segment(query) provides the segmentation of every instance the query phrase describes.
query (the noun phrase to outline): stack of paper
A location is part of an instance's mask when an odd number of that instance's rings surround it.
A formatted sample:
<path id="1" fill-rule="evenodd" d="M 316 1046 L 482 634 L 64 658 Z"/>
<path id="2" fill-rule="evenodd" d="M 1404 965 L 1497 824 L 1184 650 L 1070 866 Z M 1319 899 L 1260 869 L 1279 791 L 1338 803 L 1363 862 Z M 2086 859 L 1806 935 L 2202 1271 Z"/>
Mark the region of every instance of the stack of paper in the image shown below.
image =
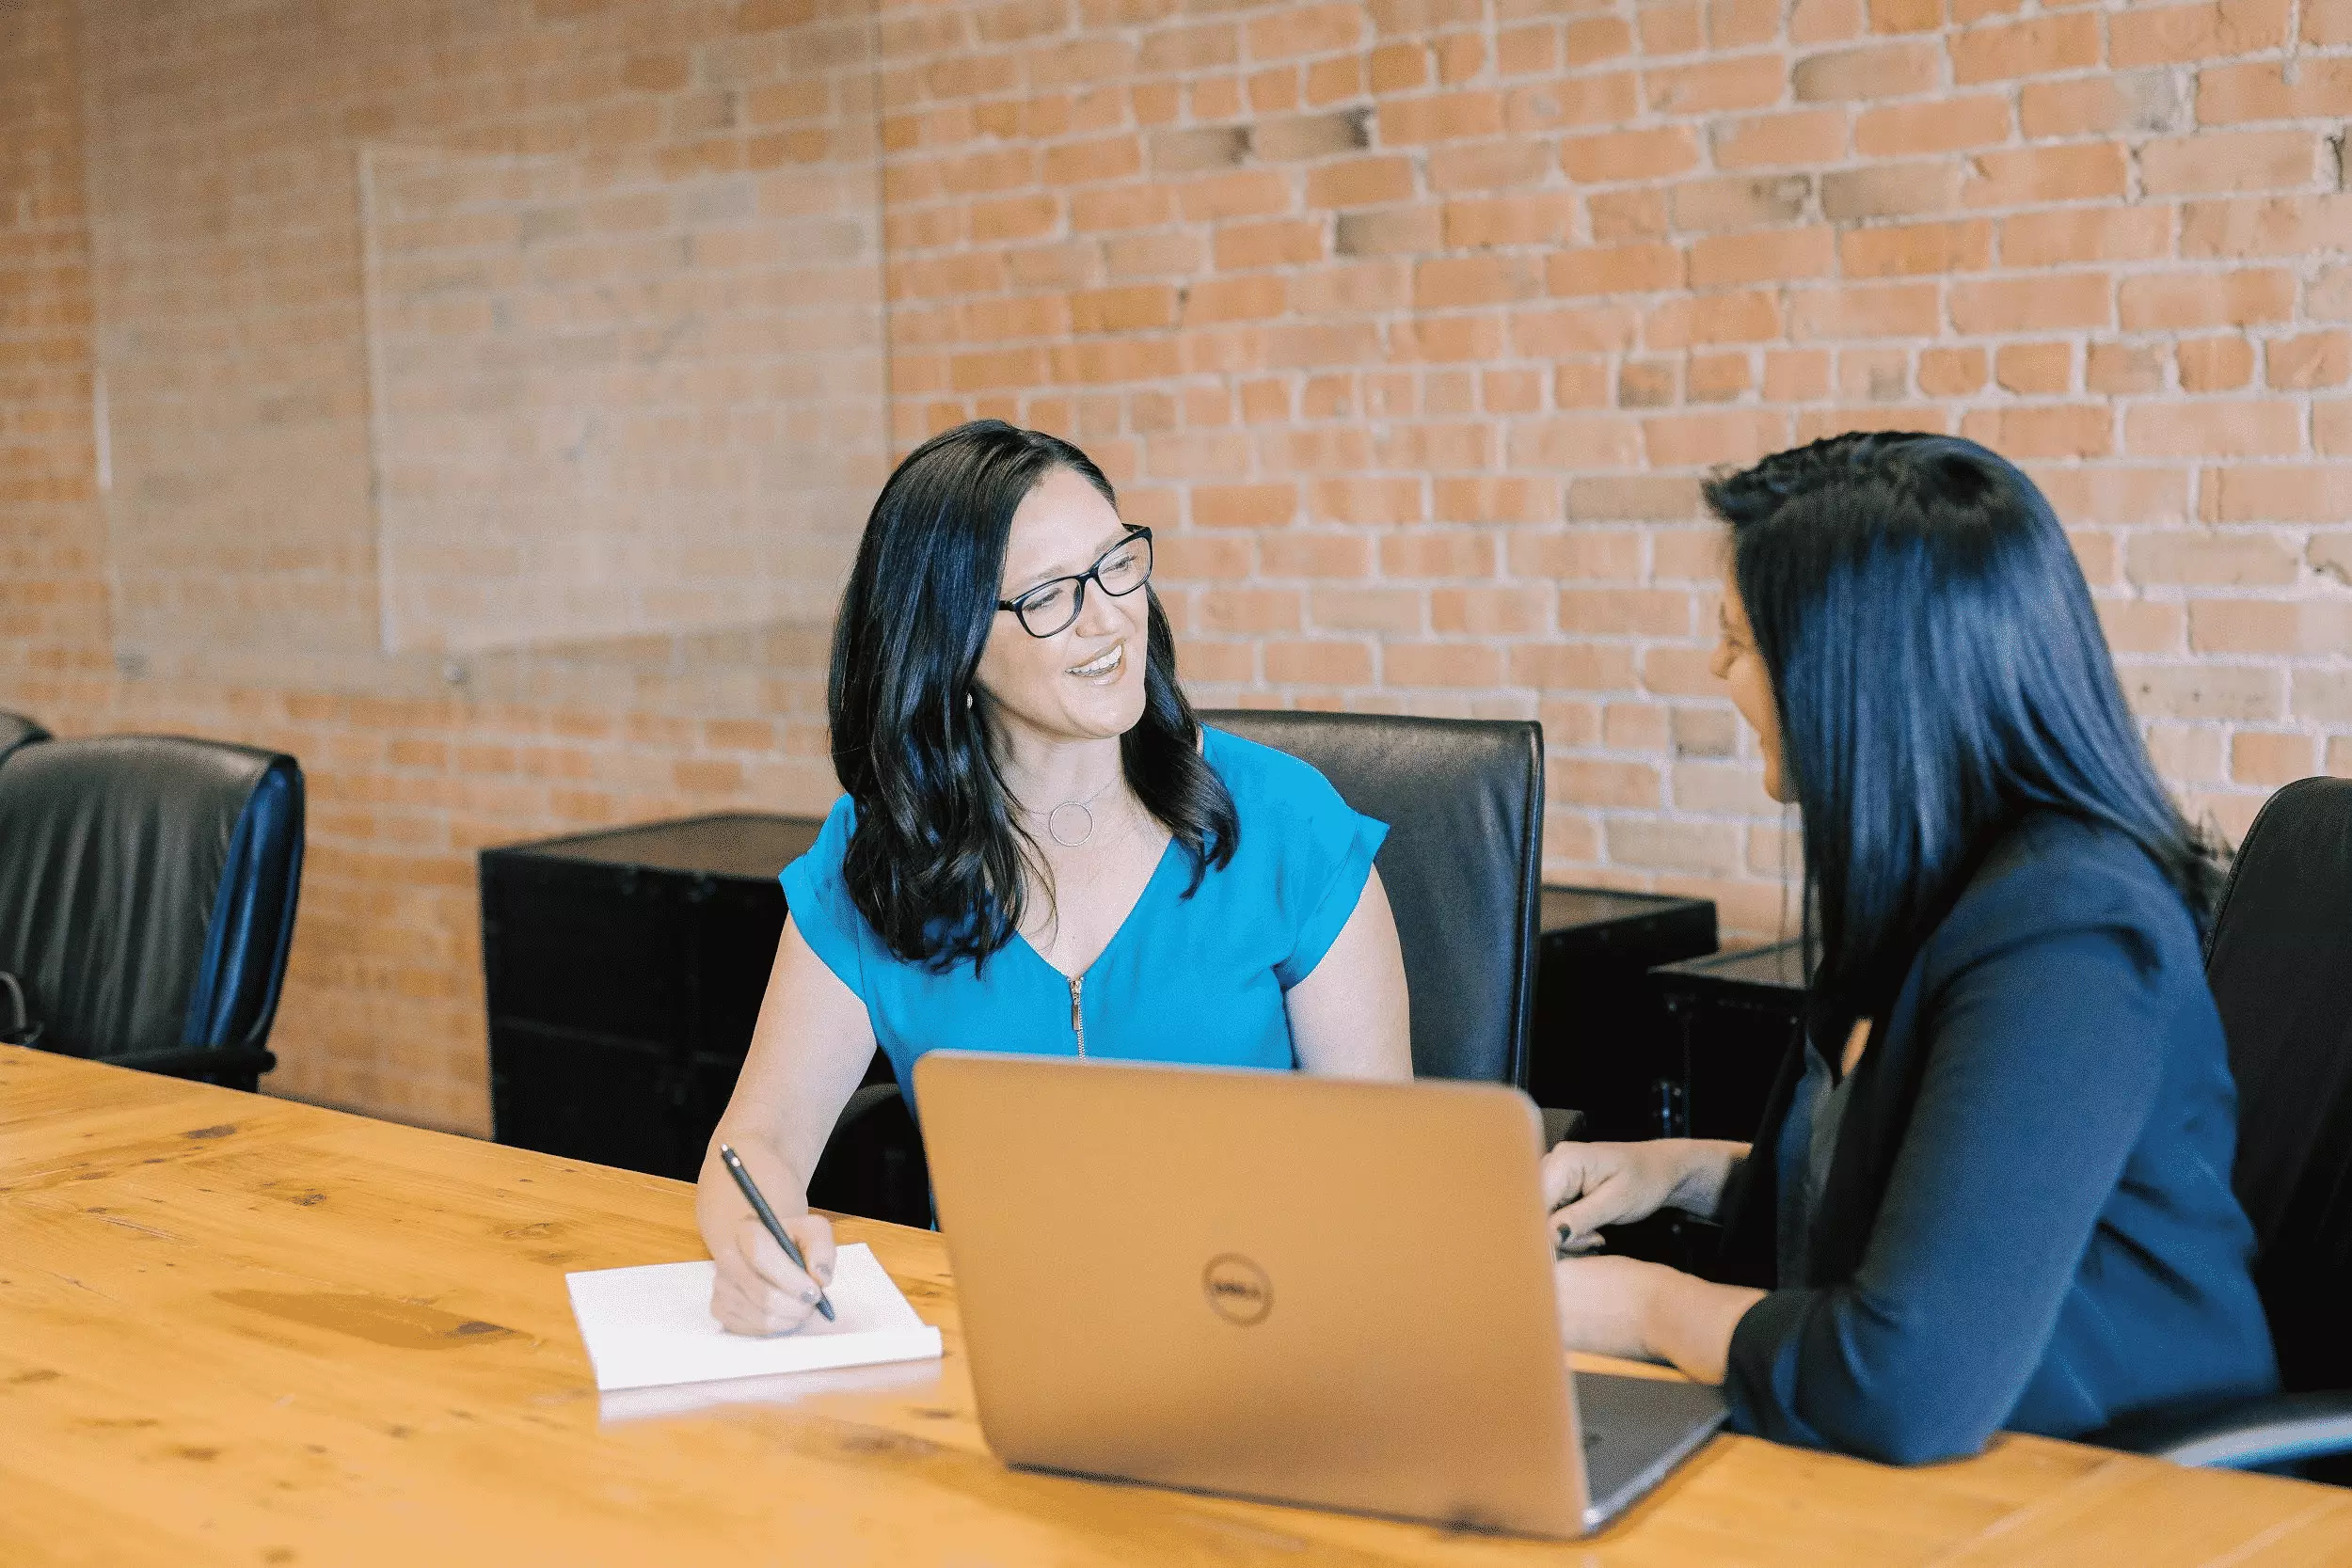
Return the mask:
<path id="1" fill-rule="evenodd" d="M 939 1329 L 923 1323 L 866 1245 L 858 1243 L 840 1247 L 828 1294 L 838 1315 L 832 1323 L 816 1314 L 792 1334 L 765 1338 L 730 1335 L 708 1312 L 715 1265 L 707 1260 L 569 1274 L 566 1278 L 574 1308 L 600 1391 L 933 1358 L 943 1354 Z"/>

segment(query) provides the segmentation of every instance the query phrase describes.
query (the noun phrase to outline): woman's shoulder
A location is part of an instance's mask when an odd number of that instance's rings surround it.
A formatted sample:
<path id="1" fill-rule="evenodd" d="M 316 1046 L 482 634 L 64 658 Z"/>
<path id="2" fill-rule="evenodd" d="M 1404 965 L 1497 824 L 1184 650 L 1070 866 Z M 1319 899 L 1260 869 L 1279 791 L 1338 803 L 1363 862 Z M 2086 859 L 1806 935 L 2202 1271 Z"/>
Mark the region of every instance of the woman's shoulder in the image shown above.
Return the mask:
<path id="1" fill-rule="evenodd" d="M 852 799 L 844 793 L 829 808 L 810 847 L 780 873 L 789 895 L 797 884 L 804 892 L 832 891 L 840 883 L 848 847 L 856 826 L 856 812 Z"/>
<path id="2" fill-rule="evenodd" d="M 1342 796 L 1318 768 L 1291 753 L 1204 724 L 1201 728 L 1203 755 L 1226 784 L 1245 823 L 1253 816 L 1311 820 L 1333 819 L 1352 815 Z"/>
<path id="3" fill-rule="evenodd" d="M 2119 829 L 2055 811 L 2028 813 L 1997 841 L 1936 933 L 1933 942 L 1948 963 L 2021 941 L 2081 932 L 2106 932 L 2120 939 L 2141 967 L 2201 970 L 2201 945 L 2194 917 L 2178 888 L 2146 849 Z"/>

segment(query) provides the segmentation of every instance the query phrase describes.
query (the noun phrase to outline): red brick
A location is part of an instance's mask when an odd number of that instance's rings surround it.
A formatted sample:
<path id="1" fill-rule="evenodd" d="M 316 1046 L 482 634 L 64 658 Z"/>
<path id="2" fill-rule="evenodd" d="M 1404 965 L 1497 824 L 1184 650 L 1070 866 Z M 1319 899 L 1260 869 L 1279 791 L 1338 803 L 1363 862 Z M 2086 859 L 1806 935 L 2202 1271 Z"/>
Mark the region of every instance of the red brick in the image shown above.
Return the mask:
<path id="1" fill-rule="evenodd" d="M 1265 61 L 1306 55 L 1336 53 L 1356 47 L 1362 40 L 1364 22 L 1362 8 L 1352 3 L 1288 6 L 1252 19 L 1246 27 L 1243 42 L 1250 59 Z"/>
<path id="2" fill-rule="evenodd" d="M 1725 171 L 1825 164 L 1840 160 L 1846 152 L 1849 134 L 1845 112 L 1837 109 L 1812 109 L 1715 119 L 1708 128 L 1715 166 Z"/>
<path id="3" fill-rule="evenodd" d="M 1564 137 L 1559 146 L 1559 166 L 1573 180 L 1585 184 L 1666 178 L 1696 166 L 1699 151 L 1693 133 L 1686 125 L 1651 130 L 1613 132 L 1596 135 Z"/>
<path id="4" fill-rule="evenodd" d="M 1782 336 L 1784 320 L 1778 296 L 1771 289 L 1671 297 L 1652 307 L 1644 320 L 1642 337 L 1651 350 L 1671 351 L 1729 343 L 1768 341 Z"/>
<path id="5" fill-rule="evenodd" d="M 1268 319 L 1281 315 L 1289 304 L 1285 279 L 1277 274 L 1258 273 L 1239 277 L 1204 278 L 1190 285 L 1184 299 L 1183 323 L 1188 328 L 1219 323 Z"/>
<path id="6" fill-rule="evenodd" d="M 2003 345 L 1994 360 L 1994 379 L 2005 389 L 2022 396 L 2061 395 L 2072 389 L 2073 348 L 2068 342 L 2040 342 Z"/>
<path id="7" fill-rule="evenodd" d="M 2287 271 L 2262 269 L 2217 274 L 2187 273 L 2125 277 L 2118 290 L 2119 318 L 2124 331 L 2181 330 L 2227 325 L 2240 326 L 2283 320 L 2294 314 L 2296 277 Z"/>
<path id="8" fill-rule="evenodd" d="M 1961 433 L 2015 460 L 2100 457 L 2112 449 L 2112 415 L 2106 405 L 2039 405 L 1972 411 L 1963 417 Z"/>
<path id="9" fill-rule="evenodd" d="M 1984 25 L 1964 30 L 1951 37 L 1949 47 L 1954 83 L 1962 85 L 1992 81 L 2010 81 L 2030 75 L 2050 74 L 2093 67 L 2101 62 L 2101 17 L 2096 11 L 2078 9 L 2047 14 L 2011 24 Z"/>
<path id="10" fill-rule="evenodd" d="M 1372 645 L 1360 641 L 1318 640 L 1314 641 L 1268 641 L 1263 646 L 1267 679 L 1284 685 L 1368 686 L 1374 683 Z"/>
<path id="11" fill-rule="evenodd" d="M 1430 189 L 1440 193 L 1467 190 L 1486 190 L 1539 183 L 1549 174 L 1553 162 L 1550 150 L 1538 141 L 1518 136 L 1489 141 L 1439 147 L 1431 150 L 1427 158 L 1427 177 Z"/>
<path id="12" fill-rule="evenodd" d="M 1643 73 L 1643 99 L 1649 110 L 1657 114 L 1676 116 L 1707 115 L 1768 107 L 1779 102 L 1786 86 L 1783 61 L 1774 55 L 1756 55 L 1708 61 L 1693 65 L 1648 71 Z"/>
<path id="13" fill-rule="evenodd" d="M 2184 87 L 2169 72 L 2148 71 L 2120 75 L 2099 74 L 2025 83 L 2019 93 L 2019 121 L 2026 137 L 2034 140 L 2098 135 L 2145 135 L 2149 133 L 2183 129 L 2188 117 Z"/>
<path id="14" fill-rule="evenodd" d="M 1972 336 L 2006 335 L 2010 333 L 2108 326 L 2114 322 L 2113 285 L 2103 273 L 2068 273 L 2043 276 L 1954 281 L 1947 294 L 1952 322 L 1957 330 Z"/>
<path id="15" fill-rule="evenodd" d="M 2125 448 L 2135 455 L 2163 457 L 2233 457 L 2295 455 L 2303 450 L 2301 404 L 2292 401 L 2256 402 L 2232 400 L 2192 404 L 2136 405 L 2125 409 Z"/>
<path id="16" fill-rule="evenodd" d="M 1979 347 L 1922 349 L 1916 375 L 1921 395 L 1934 398 L 1960 398 L 1979 391 L 1985 385 L 1987 373 L 1985 351 Z"/>
<path id="17" fill-rule="evenodd" d="M 1218 270 L 1242 270 L 1318 262 L 1325 259 L 1326 226 L 1317 221 L 1282 219 L 1226 225 L 1218 229 L 1213 239 L 1212 258 Z"/>
<path id="18" fill-rule="evenodd" d="M 1860 37 L 1866 30 L 1865 0 L 1795 0 L 1788 11 L 1788 35 L 1789 43 L 1801 45 L 1830 42 Z"/>
<path id="19" fill-rule="evenodd" d="M 1985 219 L 1920 224 L 1891 228 L 1848 230 L 1839 235 L 1840 261 L 1848 276 L 1855 277 L 1915 276 L 1981 270 L 1990 263 L 1993 225 Z"/>
<path id="20" fill-rule="evenodd" d="M 1454 635 L 1531 637 L 1550 634 L 1553 591 L 1537 587 L 1434 588 L 1429 595 L 1430 626 L 1438 633 Z"/>
<path id="21" fill-rule="evenodd" d="M 1417 478 L 1350 477 L 1320 480 L 1312 486 L 1311 512 L 1318 518 L 1345 523 L 1389 524 L 1422 520 L 1426 515 L 1422 482 Z"/>
<path id="22" fill-rule="evenodd" d="M 2150 142 L 2138 153 L 2143 189 L 2152 196 L 2302 187 L 2312 184 L 2318 171 L 2321 148 L 2319 134 L 2309 131 L 2205 132 L 2191 136 Z"/>
<path id="23" fill-rule="evenodd" d="M 1820 202 L 1823 214 L 1836 223 L 1885 217 L 1931 215 L 1950 211 L 1957 205 L 1961 180 L 1961 167 L 1947 159 L 1925 162 L 1883 164 L 1827 172 L 1820 176 Z"/>
<path id="24" fill-rule="evenodd" d="M 2085 375 L 2087 389 L 2117 396 L 2149 394 L 2164 390 L 2166 376 L 2163 356 L 2155 347 L 2144 344 L 2093 343 L 2088 348 Z"/>
<path id="25" fill-rule="evenodd" d="M 2125 156 L 2123 149 L 2112 144 L 2054 146 L 1979 154 L 1972 158 L 1961 196 L 1967 205 L 1979 208 L 2026 206 L 2123 196 L 2125 185 Z"/>
<path id="26" fill-rule="evenodd" d="M 1380 654 L 1384 684 L 1401 687 L 1486 688 L 1500 684 L 1503 667 L 1502 652 L 1492 647 L 1477 643 L 1391 642 L 1384 645 Z"/>
<path id="27" fill-rule="evenodd" d="M 1269 528 L 1291 524 L 1298 510 L 1295 487 L 1288 483 L 1199 485 L 1192 492 L 1192 517 L 1197 526 L 1207 527 Z"/>
<path id="28" fill-rule="evenodd" d="M 1833 102 L 1903 97 L 1934 90 L 1942 71 L 1943 50 L 1931 40 L 1906 40 L 1820 54 L 1799 60 L 1790 71 L 1790 89 L 1797 102 Z"/>
<path id="29" fill-rule="evenodd" d="M 2265 346 L 2267 385 L 2278 389 L 2310 389 L 2342 387 L 2352 377 L 2352 335 L 2343 331 L 2324 331 L 2268 341 Z"/>
<path id="30" fill-rule="evenodd" d="M 1689 283 L 1694 289 L 1828 276 L 1837 263 L 1833 230 L 1823 226 L 1807 229 L 1706 237 L 1694 243 L 1689 254 Z"/>
<path id="31" fill-rule="evenodd" d="M 1781 32 L 1782 7 L 1774 0 L 1707 0 L 1708 44 L 1718 53 L 1776 41 Z"/>
<path id="32" fill-rule="evenodd" d="M 1576 204 L 1573 195 L 1562 190 L 1453 199 L 1443 207 L 1443 244 L 1447 248 L 1459 249 L 1524 245 L 1558 246 L 1573 230 Z"/>
<path id="33" fill-rule="evenodd" d="M 2352 518 L 2352 468 L 2337 466 L 2289 466 L 2265 463 L 2241 467 L 2217 466 L 2204 470 L 2206 499 L 2204 511 L 2208 520 L 2220 523 L 2277 523 L 2336 524 Z M 2291 571 L 2280 580 L 2293 580 Z"/>
<path id="34" fill-rule="evenodd" d="M 1799 341 L 1892 338 L 1932 339 L 1940 326 L 1940 303 L 1934 283 L 1898 283 L 1808 289 L 1791 293 L 1790 336 Z"/>
<path id="35" fill-rule="evenodd" d="M 1789 444 L 1789 429 L 1786 416 L 1778 411 L 1743 410 L 1661 416 L 1645 420 L 1643 427 L 1646 453 L 1653 466 L 1678 467 L 1751 462 Z"/>
<path id="36" fill-rule="evenodd" d="M 2286 42 L 2291 0 L 2220 0 L 2217 3 L 2140 7 L 2116 14 L 2109 23 L 2109 65 L 2118 71 L 2145 66 L 2189 64 L 2271 49 Z"/>
<path id="37" fill-rule="evenodd" d="M 2236 389 L 2246 385 L 2251 377 L 2254 357 L 2252 348 L 2242 337 L 2216 337 L 2183 341 L 2176 345 L 2175 355 L 2182 389 L 2192 394 Z"/>
<path id="38" fill-rule="evenodd" d="M 2182 210 L 2180 253 L 2185 258 L 2281 256 L 2352 249 L 2352 196 L 2330 194 L 2317 196 L 2256 198 L 2185 203 Z"/>
<path id="39" fill-rule="evenodd" d="M 1685 279 L 1683 252 L 1668 245 L 1636 245 L 1597 249 L 1571 249 L 1552 255 L 1546 272 L 1549 292 L 1556 295 L 1567 295 L 1660 292 L 1682 287 Z"/>
<path id="40" fill-rule="evenodd" d="M 1990 93 L 1875 107 L 1859 114 L 1852 128 L 1855 152 L 1868 158 L 1916 157 L 2001 144 L 2011 137 L 2012 111 L 2006 94 Z"/>
<path id="41" fill-rule="evenodd" d="M 1810 191 L 1810 181 L 1802 174 L 1695 180 L 1678 183 L 1670 188 L 1670 209 L 1675 229 L 1685 232 L 1747 229 L 1791 221 L 1802 215 Z"/>
<path id="42" fill-rule="evenodd" d="M 2316 738 L 2307 734 L 2274 731 L 2251 732 L 2239 730 L 2231 736 L 2230 772 L 2234 782 L 2272 788 L 2313 774 L 2318 748 Z"/>
<path id="43" fill-rule="evenodd" d="M 2163 259 L 2170 254 L 2172 213 L 2167 207 L 2080 208 L 2010 215 L 1999 220 L 1999 246 L 2002 264 L 2011 268 L 2038 268 L 2075 262 L 2127 261 Z"/>
<path id="44" fill-rule="evenodd" d="M 1871 32 L 1882 34 L 1937 32 L 1944 24 L 1944 7 L 1941 0 L 1867 0 L 1867 9 Z"/>
<path id="45" fill-rule="evenodd" d="M 1378 146 L 1395 147 L 1495 135 L 1504 131 L 1502 96 L 1490 91 L 1443 93 L 1423 98 L 1384 101 L 1377 109 Z"/>

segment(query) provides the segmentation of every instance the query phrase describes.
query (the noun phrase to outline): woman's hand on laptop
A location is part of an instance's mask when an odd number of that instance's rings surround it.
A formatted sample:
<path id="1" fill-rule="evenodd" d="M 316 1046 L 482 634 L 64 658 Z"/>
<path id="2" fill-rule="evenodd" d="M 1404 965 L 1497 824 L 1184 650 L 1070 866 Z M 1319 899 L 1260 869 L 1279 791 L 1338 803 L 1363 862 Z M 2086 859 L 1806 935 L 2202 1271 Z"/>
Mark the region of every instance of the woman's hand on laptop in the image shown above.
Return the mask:
<path id="1" fill-rule="evenodd" d="M 1696 1381 L 1719 1385 L 1724 1380 L 1730 1340 L 1740 1319 L 1766 1293 L 1758 1290 L 1711 1283 L 1660 1264 L 1615 1257 L 1567 1259 L 1555 1263 L 1555 1303 L 1564 1348 L 1570 1351 L 1670 1363 Z"/>
<path id="2" fill-rule="evenodd" d="M 1560 1143 L 1546 1156 L 1542 1167 L 1546 1201 L 1565 1251 L 1589 1250 L 1600 1227 L 1641 1220 L 1666 1207 L 1708 1218 L 1714 1214 L 1732 1166 L 1747 1153 L 1747 1145 L 1708 1140 L 1660 1139 L 1630 1143 Z"/>

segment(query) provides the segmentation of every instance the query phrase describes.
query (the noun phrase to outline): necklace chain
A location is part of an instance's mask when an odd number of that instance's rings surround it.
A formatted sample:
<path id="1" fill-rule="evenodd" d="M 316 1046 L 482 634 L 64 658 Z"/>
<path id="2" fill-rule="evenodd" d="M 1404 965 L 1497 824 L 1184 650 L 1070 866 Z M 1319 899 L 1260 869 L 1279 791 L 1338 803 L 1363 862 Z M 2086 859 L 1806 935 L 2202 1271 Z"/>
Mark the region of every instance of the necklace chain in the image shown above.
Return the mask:
<path id="1" fill-rule="evenodd" d="M 1114 772 L 1112 776 L 1083 799 L 1067 800 L 1041 814 L 1025 806 L 1021 808 L 1025 816 L 1043 821 L 1049 837 L 1063 848 L 1077 848 L 1089 842 L 1094 826 L 1090 805 L 1123 777 L 1121 772 Z M 1065 832 L 1063 823 L 1070 822 L 1069 832 Z"/>

